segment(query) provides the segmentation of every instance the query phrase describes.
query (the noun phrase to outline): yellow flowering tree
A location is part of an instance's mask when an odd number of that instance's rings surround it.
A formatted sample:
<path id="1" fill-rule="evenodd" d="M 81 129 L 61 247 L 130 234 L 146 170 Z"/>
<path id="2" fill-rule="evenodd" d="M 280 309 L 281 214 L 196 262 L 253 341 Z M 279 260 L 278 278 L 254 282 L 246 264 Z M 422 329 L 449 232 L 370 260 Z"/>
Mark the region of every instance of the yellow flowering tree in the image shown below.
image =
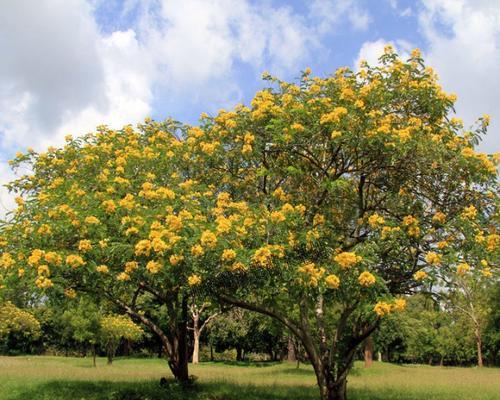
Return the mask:
<path id="1" fill-rule="evenodd" d="M 404 295 L 434 282 L 442 283 L 469 250 L 461 245 L 474 233 L 484 237 L 482 252 L 490 266 L 496 263 L 497 226 L 492 218 L 496 213 L 496 159 L 473 150 L 487 126 L 488 118 L 483 116 L 472 132 L 465 131 L 458 119 L 449 117 L 456 97 L 443 92 L 432 69 L 425 66 L 417 50 L 405 63 L 388 47 L 377 68 L 363 64 L 357 73 L 344 67 L 325 79 L 311 77 L 307 70 L 297 85 L 266 76 L 271 88 L 258 92 L 250 107 L 240 105 L 231 111 L 222 111 L 215 117 L 204 116 L 201 125 L 188 139 L 199 180 L 219 188 L 219 195 L 217 240 L 225 240 L 225 254 L 219 247 L 205 248 L 204 262 L 197 267 L 196 279 L 207 284 L 221 301 L 271 316 L 281 322 L 302 342 L 315 370 L 322 399 L 345 399 L 347 377 L 358 347 L 377 327 L 384 316 L 405 308 Z M 475 216 L 474 209 L 484 220 L 468 229 L 463 220 Z M 244 204 L 244 212 L 234 210 L 234 204 Z"/>
<path id="2" fill-rule="evenodd" d="M 41 333 L 40 322 L 29 312 L 16 307 L 12 302 L 7 301 L 7 302 L 0 303 L 0 349 L 5 342 L 8 344 L 10 340 L 15 340 L 15 335 L 21 336 L 24 338 L 37 339 Z"/>
<path id="3" fill-rule="evenodd" d="M 112 364 L 113 358 L 121 339 L 124 339 L 128 341 L 137 341 L 143 336 L 144 331 L 127 316 L 121 315 L 108 315 L 101 318 L 100 325 L 100 337 L 101 343 L 105 346 L 107 354 L 108 364 Z"/>
<path id="4" fill-rule="evenodd" d="M 96 132 L 77 139 L 68 137 L 66 145 L 61 149 L 49 148 L 47 152 L 18 154 L 12 165 L 15 170 L 25 169 L 30 172 L 10 184 L 9 188 L 18 194 L 16 201 L 19 206 L 2 226 L 0 242 L 0 281 L 7 287 L 20 279 L 49 294 L 58 294 L 73 298 L 83 291 L 102 300 L 110 301 L 161 339 L 174 376 L 183 382 L 188 379 L 187 331 L 189 289 L 199 283 L 192 270 L 191 260 L 204 251 L 195 246 L 212 246 L 212 238 L 203 226 L 206 220 L 202 205 L 206 198 L 216 201 L 213 191 L 202 187 L 189 177 L 191 164 L 183 141 L 184 127 L 170 120 L 161 124 L 148 121 L 136 130 L 129 126 L 115 132 L 102 126 Z"/>

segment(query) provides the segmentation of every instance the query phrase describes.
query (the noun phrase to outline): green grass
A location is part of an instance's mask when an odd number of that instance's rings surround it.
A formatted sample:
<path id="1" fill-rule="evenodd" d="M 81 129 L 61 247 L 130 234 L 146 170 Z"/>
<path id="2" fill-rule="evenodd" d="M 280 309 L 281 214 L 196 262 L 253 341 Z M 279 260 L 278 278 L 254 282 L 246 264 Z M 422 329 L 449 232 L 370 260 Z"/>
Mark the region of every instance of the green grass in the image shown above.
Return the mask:
<path id="1" fill-rule="evenodd" d="M 158 400 L 162 399 L 177 400 L 259 400 L 263 399 L 282 400 L 306 400 L 319 398 L 314 376 L 311 367 L 302 365 L 299 370 L 292 364 L 263 363 L 259 364 L 229 363 L 204 363 L 190 368 L 190 373 L 199 377 L 193 388 L 183 389 L 171 381 L 168 388 L 161 388 L 158 382 L 161 377 L 170 376 L 165 362 L 157 359 L 117 359 L 112 366 L 107 366 L 105 359 L 98 359 L 97 368 L 91 367 L 91 359 L 55 357 L 0 357 L 0 400 L 105 400 Z M 439 400 L 491 400 L 500 398 L 500 369 L 459 368 L 419 366 L 399 366 L 383 363 L 375 363 L 371 369 L 365 369 L 358 363 L 349 377 L 348 396 L 350 400 Z"/>

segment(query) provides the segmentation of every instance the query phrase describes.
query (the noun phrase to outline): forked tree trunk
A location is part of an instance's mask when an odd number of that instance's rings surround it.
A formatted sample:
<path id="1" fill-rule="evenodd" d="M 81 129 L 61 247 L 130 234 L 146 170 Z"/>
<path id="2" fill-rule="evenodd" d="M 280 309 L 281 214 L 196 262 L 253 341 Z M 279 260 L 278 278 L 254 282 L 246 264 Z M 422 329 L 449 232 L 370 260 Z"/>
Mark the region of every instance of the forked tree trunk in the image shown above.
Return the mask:
<path id="1" fill-rule="evenodd" d="M 364 350 L 364 367 L 367 368 L 371 367 L 373 362 L 373 352 L 374 346 L 373 339 L 370 335 L 365 341 Z"/>
<path id="2" fill-rule="evenodd" d="M 187 328 L 188 310 L 186 295 L 181 300 L 180 318 L 173 315 L 169 316 L 171 321 L 169 328 L 168 335 L 157 325 L 143 314 L 138 312 L 129 306 L 115 299 L 110 299 L 124 309 L 130 316 L 139 320 L 150 329 L 160 339 L 162 346 L 168 357 L 168 364 L 175 379 L 182 383 L 186 383 L 189 381 L 188 364 L 188 351 L 187 340 L 188 332 Z"/>
<path id="3" fill-rule="evenodd" d="M 212 319 L 216 318 L 220 314 L 217 312 L 212 314 L 208 316 L 205 321 L 201 325 L 200 322 L 201 316 L 203 312 L 210 304 L 208 303 L 204 303 L 199 307 L 195 304 L 193 299 L 193 304 L 191 304 L 189 308 L 191 317 L 193 321 L 193 328 L 192 326 L 194 343 L 193 347 L 192 362 L 194 364 L 198 364 L 200 361 L 200 343 L 201 335 L 204 329 Z"/>

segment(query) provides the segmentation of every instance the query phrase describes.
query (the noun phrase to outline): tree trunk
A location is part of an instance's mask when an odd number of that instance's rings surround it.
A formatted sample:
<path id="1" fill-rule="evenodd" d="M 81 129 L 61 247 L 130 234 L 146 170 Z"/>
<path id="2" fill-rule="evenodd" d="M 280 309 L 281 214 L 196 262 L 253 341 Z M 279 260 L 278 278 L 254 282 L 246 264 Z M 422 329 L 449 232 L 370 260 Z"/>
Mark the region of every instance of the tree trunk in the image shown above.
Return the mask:
<path id="1" fill-rule="evenodd" d="M 192 362 L 193 364 L 197 364 L 199 363 L 199 359 L 200 339 L 200 335 L 198 330 L 195 326 L 194 335 L 194 345 L 192 358 Z"/>
<path id="2" fill-rule="evenodd" d="M 157 325 L 143 314 L 139 312 L 122 302 L 112 298 L 109 298 L 125 310 L 130 316 L 138 320 L 147 326 L 161 340 L 162 346 L 168 356 L 168 364 L 174 376 L 179 382 L 184 383 L 189 382 L 188 365 L 188 350 L 187 341 L 188 331 L 187 327 L 188 317 L 188 306 L 186 296 L 182 296 L 180 308 L 180 317 L 177 313 L 178 310 L 174 308 L 176 304 L 172 305 L 169 317 L 170 321 L 168 335 Z"/>
<path id="3" fill-rule="evenodd" d="M 382 362 L 382 354 L 379 350 L 377 353 L 377 360 L 378 362 Z"/>
<path id="4" fill-rule="evenodd" d="M 293 340 L 291 336 L 289 336 L 288 339 L 288 343 L 287 350 L 288 348 L 287 357 L 287 361 L 290 362 L 296 362 L 297 360 L 296 352 L 295 350 L 295 346 Z"/>
<path id="5" fill-rule="evenodd" d="M 373 350 L 374 346 L 373 339 L 370 335 L 365 341 L 364 350 L 364 367 L 367 368 L 371 367 L 373 362 Z"/>
<path id="6" fill-rule="evenodd" d="M 114 347 L 110 344 L 108 344 L 107 349 L 107 363 L 108 365 L 112 365 L 114 352 Z"/>
<path id="7" fill-rule="evenodd" d="M 181 303 L 181 317 L 175 327 L 173 342 L 173 350 L 171 355 L 169 355 L 169 365 L 175 378 L 181 383 L 185 383 L 189 381 L 188 364 L 188 352 L 187 339 L 188 331 L 187 327 L 188 319 L 188 308 L 186 296 L 183 296 Z"/>
<path id="8" fill-rule="evenodd" d="M 237 352 L 236 356 L 236 360 L 238 361 L 242 361 L 242 351 L 241 347 L 237 346 L 239 347 L 236 347 L 236 352 Z"/>
<path id="9" fill-rule="evenodd" d="M 211 342 L 210 345 L 210 361 L 214 361 L 213 346 Z"/>
<path id="10" fill-rule="evenodd" d="M 198 364 L 199 362 L 200 336 L 201 334 L 199 324 L 199 313 L 193 313 L 192 317 L 193 321 L 193 330 L 194 344 L 192 358 L 192 363 L 194 364 Z"/>
<path id="11" fill-rule="evenodd" d="M 96 351 L 95 344 L 92 344 L 92 351 L 93 363 L 93 367 L 96 367 Z"/>
<path id="12" fill-rule="evenodd" d="M 345 376 L 342 376 L 335 382 L 332 376 L 321 371 L 316 371 L 316 367 L 315 370 L 318 384 L 320 391 L 320 396 L 321 400 L 346 400 L 346 390 L 347 380 Z M 320 370 L 323 370 L 323 366 L 319 366 Z"/>
<path id="13" fill-rule="evenodd" d="M 477 363 L 479 368 L 483 367 L 482 347 L 482 340 L 481 333 L 479 328 L 476 328 L 475 333 L 477 349 Z"/>

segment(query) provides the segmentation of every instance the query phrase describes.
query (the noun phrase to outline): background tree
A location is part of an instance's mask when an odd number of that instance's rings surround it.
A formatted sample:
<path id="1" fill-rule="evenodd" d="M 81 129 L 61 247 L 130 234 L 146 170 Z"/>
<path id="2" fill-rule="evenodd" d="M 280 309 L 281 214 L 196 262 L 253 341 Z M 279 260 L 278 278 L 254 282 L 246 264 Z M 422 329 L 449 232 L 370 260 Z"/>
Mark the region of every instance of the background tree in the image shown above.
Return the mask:
<path id="1" fill-rule="evenodd" d="M 193 332 L 193 343 L 192 364 L 198 364 L 200 360 L 200 339 L 204 330 L 212 320 L 220 315 L 220 311 L 214 309 L 210 302 L 203 302 L 200 306 L 196 302 L 196 297 L 193 297 L 189 307 L 189 311 L 192 322 L 192 328 L 190 328 Z"/>
<path id="2" fill-rule="evenodd" d="M 109 366 L 111 365 L 117 348 L 123 338 L 124 339 L 130 341 L 137 341 L 143 336 L 144 331 L 127 316 L 119 315 L 108 315 L 102 317 L 100 321 L 100 343 L 104 345 L 106 352 Z"/>
<path id="3" fill-rule="evenodd" d="M 61 319 L 64 326 L 64 336 L 67 338 L 71 338 L 83 346 L 84 353 L 85 355 L 89 346 L 92 352 L 93 366 L 96 367 L 96 355 L 97 351 L 96 347 L 99 341 L 99 337 L 101 333 L 101 327 L 100 322 L 101 318 L 100 311 L 94 302 L 85 298 L 81 298 L 75 306 L 65 311 L 62 315 Z"/>
<path id="4" fill-rule="evenodd" d="M 30 348 L 39 337 L 41 333 L 40 324 L 33 314 L 27 311 L 20 309 L 10 302 L 5 302 L 0 305 L 0 353 L 25 352 L 30 352 Z"/>

